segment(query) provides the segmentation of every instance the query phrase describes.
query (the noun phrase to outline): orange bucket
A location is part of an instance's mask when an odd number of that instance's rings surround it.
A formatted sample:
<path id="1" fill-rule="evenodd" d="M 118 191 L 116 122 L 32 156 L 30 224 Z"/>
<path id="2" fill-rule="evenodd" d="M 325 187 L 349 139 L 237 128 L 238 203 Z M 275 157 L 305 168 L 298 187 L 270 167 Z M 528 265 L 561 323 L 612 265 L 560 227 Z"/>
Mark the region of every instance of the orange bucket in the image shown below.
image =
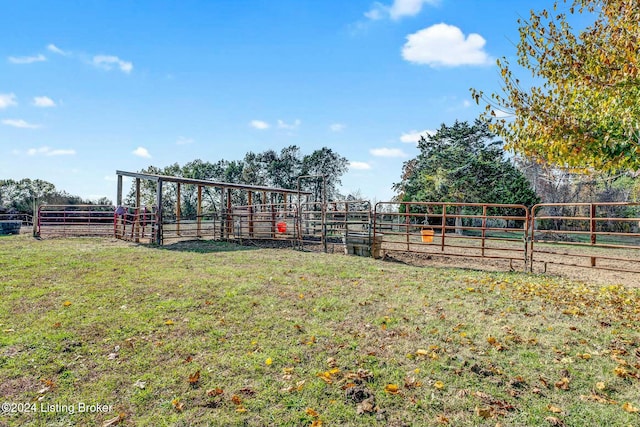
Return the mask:
<path id="1" fill-rule="evenodd" d="M 422 231 L 421 229 L 421 234 L 422 242 L 424 243 L 428 243 L 433 242 L 434 231 L 432 230 L 427 230 L 423 229 Z"/>
<path id="2" fill-rule="evenodd" d="M 276 224 L 277 230 L 280 233 L 285 233 L 287 229 L 287 224 L 284 222 L 279 222 Z"/>

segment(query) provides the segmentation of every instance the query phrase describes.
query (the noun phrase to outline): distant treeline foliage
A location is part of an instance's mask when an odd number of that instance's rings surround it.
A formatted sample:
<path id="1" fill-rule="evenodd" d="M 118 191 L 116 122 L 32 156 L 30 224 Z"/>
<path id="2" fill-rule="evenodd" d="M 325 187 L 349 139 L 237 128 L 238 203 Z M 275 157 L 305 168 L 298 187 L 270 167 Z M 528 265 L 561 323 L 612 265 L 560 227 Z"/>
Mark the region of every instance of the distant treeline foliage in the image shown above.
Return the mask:
<path id="1" fill-rule="evenodd" d="M 299 176 L 311 175 L 316 176 L 326 176 L 326 189 L 328 201 L 339 197 L 339 191 L 342 176 L 348 171 L 348 160 L 331 149 L 324 147 L 306 155 L 302 154 L 299 147 L 294 145 L 283 148 L 280 152 L 269 150 L 260 153 L 248 152 L 242 160 L 219 160 L 214 163 L 197 159 L 180 166 L 176 163 L 162 168 L 151 165 L 139 172 L 145 173 L 167 175 L 203 180 L 291 189 L 297 189 Z M 183 216 L 195 215 L 197 204 L 197 185 L 181 185 L 181 212 Z M 221 198 L 219 189 L 211 187 L 203 187 L 203 207 L 205 211 L 219 211 Z M 322 179 L 301 179 L 301 189 L 312 193 L 312 200 L 320 201 L 322 197 Z M 155 182 L 142 180 L 141 185 L 141 205 L 151 206 L 155 204 Z M 166 213 L 174 211 L 177 195 L 176 186 L 170 184 L 163 192 L 163 209 Z M 243 205 L 248 203 L 247 191 L 232 191 L 232 204 Z M 283 202 L 278 194 L 276 200 L 262 200 L 262 193 L 256 192 L 253 203 Z M 135 205 L 135 181 L 124 202 L 129 205 Z"/>
<path id="2" fill-rule="evenodd" d="M 43 180 L 26 178 L 18 181 L 9 179 L 7 180 L 0 180 L 0 213 L 16 213 L 33 214 L 40 204 L 79 205 L 83 204 L 110 205 L 113 203 L 108 198 L 104 197 L 96 201 L 85 200 L 78 196 L 72 195 L 64 191 L 57 190 L 54 184 Z"/>

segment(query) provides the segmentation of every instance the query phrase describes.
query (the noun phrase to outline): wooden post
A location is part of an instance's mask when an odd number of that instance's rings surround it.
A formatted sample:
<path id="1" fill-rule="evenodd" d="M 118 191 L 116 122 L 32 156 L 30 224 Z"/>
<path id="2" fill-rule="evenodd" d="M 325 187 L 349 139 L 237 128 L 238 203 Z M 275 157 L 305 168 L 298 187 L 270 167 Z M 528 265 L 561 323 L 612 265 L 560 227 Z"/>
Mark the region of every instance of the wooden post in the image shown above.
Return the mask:
<path id="1" fill-rule="evenodd" d="M 123 201 L 123 176 L 121 175 L 117 175 L 117 195 L 116 202 L 117 206 L 121 206 Z"/>
<path id="2" fill-rule="evenodd" d="M 219 208 L 220 214 L 220 237 L 223 241 L 225 238 L 225 230 L 226 218 L 224 196 L 225 196 L 223 187 L 220 187 L 220 210 Z"/>
<path id="3" fill-rule="evenodd" d="M 444 252 L 445 250 L 445 244 L 446 224 L 446 214 L 447 214 L 446 210 L 446 206 L 444 203 L 442 206 L 442 217 L 441 238 L 441 251 Z"/>
<path id="4" fill-rule="evenodd" d="M 136 203 L 135 209 L 136 207 L 136 213 L 134 217 L 134 223 L 132 228 L 132 232 L 135 236 L 134 240 L 136 243 L 139 242 L 139 231 L 140 226 L 139 215 L 140 202 L 141 198 L 140 190 L 141 186 L 141 182 L 140 178 L 136 178 Z"/>
<path id="5" fill-rule="evenodd" d="M 201 236 L 201 231 L 202 209 L 202 186 L 198 184 L 197 191 L 197 217 L 196 221 L 197 227 L 197 237 L 200 238 Z"/>
<path id="6" fill-rule="evenodd" d="M 176 233 L 179 237 L 181 233 L 180 231 L 181 211 L 181 184 L 177 182 L 177 190 L 176 211 Z"/>
<path id="7" fill-rule="evenodd" d="M 163 183 L 162 179 L 157 180 L 156 199 L 157 210 L 156 215 L 156 242 L 158 245 L 162 245 L 163 235 L 162 203 L 163 203 L 162 193 Z"/>
<path id="8" fill-rule="evenodd" d="M 227 188 L 227 201 L 226 199 L 227 207 L 227 225 L 226 223 L 227 231 L 227 237 L 229 238 L 232 234 L 233 230 L 232 225 L 233 227 L 232 203 L 232 197 L 231 188 Z"/>
<path id="9" fill-rule="evenodd" d="M 481 243 L 482 249 L 481 254 L 483 258 L 485 255 L 485 242 L 486 234 L 487 214 L 487 207 L 485 204 L 483 207 L 482 229 L 482 238 Z"/>
<path id="10" fill-rule="evenodd" d="M 595 245 L 597 240 L 596 229 L 596 219 L 595 221 L 596 213 L 596 205 L 590 203 L 590 241 L 591 245 Z M 590 259 L 590 263 L 592 267 L 596 267 L 596 257 L 592 256 Z"/>
<path id="11" fill-rule="evenodd" d="M 408 203 L 406 206 L 405 204 L 405 232 L 407 251 L 411 250 L 410 249 L 410 243 L 409 228 L 410 220 L 409 216 L 410 206 Z"/>
<path id="12" fill-rule="evenodd" d="M 248 217 L 249 215 L 248 222 L 248 229 L 250 238 L 254 238 L 254 234 L 253 213 L 253 193 L 252 191 L 248 191 Z"/>

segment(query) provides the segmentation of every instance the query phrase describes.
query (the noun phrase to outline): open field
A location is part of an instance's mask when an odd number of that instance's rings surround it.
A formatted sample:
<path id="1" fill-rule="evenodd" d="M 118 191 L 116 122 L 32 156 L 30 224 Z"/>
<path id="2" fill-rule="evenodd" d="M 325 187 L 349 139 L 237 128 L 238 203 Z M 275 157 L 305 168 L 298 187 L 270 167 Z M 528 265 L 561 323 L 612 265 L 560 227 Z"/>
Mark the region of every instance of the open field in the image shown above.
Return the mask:
<path id="1" fill-rule="evenodd" d="M 284 425 L 366 426 L 453 425 L 631 426 L 640 424 L 640 290 L 617 285 L 595 285 L 539 275 L 411 266 L 364 258 L 280 249 L 259 249 L 218 242 L 184 242 L 159 248 L 106 239 L 52 239 L 39 241 L 24 235 L 0 237 L 0 397 L 4 403 L 0 425 L 66 426 L 71 425 L 171 426 Z"/>

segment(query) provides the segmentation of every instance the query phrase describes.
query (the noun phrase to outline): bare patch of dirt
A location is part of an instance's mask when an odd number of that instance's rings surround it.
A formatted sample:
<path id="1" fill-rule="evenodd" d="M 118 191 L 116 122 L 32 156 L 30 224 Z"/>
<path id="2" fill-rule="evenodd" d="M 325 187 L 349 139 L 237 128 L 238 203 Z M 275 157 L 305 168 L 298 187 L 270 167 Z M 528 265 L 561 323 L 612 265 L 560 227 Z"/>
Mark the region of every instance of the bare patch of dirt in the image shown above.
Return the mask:
<path id="1" fill-rule="evenodd" d="M 405 263 L 409 265 L 425 267 L 435 267 L 458 268 L 485 271 L 514 271 L 525 272 L 524 262 L 495 259 L 469 258 L 462 256 L 443 256 L 431 254 L 423 254 L 411 252 L 387 252 L 383 257 L 384 261 Z M 640 274 L 606 270 L 596 268 L 567 266 L 535 262 L 533 270 L 533 274 L 544 274 L 592 284 L 607 285 L 617 284 L 635 287 L 640 287 Z"/>

